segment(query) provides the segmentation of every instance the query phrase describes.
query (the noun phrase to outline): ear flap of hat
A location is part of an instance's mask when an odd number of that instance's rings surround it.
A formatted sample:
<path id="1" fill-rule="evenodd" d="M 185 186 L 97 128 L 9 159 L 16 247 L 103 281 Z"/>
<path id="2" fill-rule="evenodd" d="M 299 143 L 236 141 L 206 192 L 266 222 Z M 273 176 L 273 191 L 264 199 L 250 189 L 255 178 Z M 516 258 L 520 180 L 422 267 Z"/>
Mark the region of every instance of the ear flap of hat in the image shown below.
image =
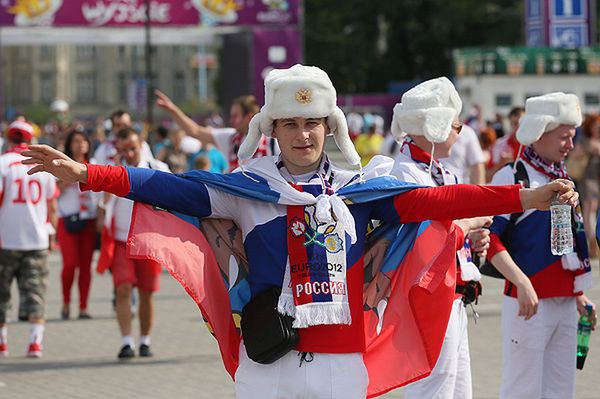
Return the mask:
<path id="1" fill-rule="evenodd" d="M 241 161 L 251 159 L 258 148 L 262 137 L 262 134 L 259 128 L 261 116 L 258 112 L 249 122 L 248 132 L 238 151 L 238 157 Z"/>
<path id="2" fill-rule="evenodd" d="M 337 145 L 346 159 L 351 165 L 356 166 L 360 164 L 360 157 L 356 151 L 354 145 L 349 136 L 346 119 L 344 113 L 336 106 L 333 113 L 327 117 L 327 123 Z"/>
<path id="3" fill-rule="evenodd" d="M 559 124 L 555 122 L 555 118 L 549 115 L 526 115 L 521 120 L 516 135 L 518 142 L 524 145 L 529 145 L 537 141 L 545 131 L 558 127 Z M 554 126 L 549 126 L 551 124 Z"/>
<path id="4" fill-rule="evenodd" d="M 391 132 L 393 136 L 397 139 L 403 139 L 406 135 L 406 134 L 402 129 L 399 123 L 399 114 L 401 113 L 402 109 L 402 105 L 398 102 L 394 107 L 393 112 L 393 116 L 391 126 Z"/>
<path id="5" fill-rule="evenodd" d="M 451 126 L 454 120 L 456 112 L 453 108 L 439 107 L 425 110 L 424 111 L 425 120 L 423 124 L 423 134 L 429 142 L 436 143 L 441 143 L 447 140 L 451 131 Z"/>

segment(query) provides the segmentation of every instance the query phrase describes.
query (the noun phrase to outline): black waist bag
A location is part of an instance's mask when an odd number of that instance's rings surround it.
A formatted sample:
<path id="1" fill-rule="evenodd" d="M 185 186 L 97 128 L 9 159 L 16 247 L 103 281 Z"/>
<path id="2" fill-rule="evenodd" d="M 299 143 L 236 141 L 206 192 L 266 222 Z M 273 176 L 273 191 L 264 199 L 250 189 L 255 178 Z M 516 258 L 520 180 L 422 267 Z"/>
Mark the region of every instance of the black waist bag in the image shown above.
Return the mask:
<path id="1" fill-rule="evenodd" d="M 255 362 L 263 364 L 271 364 L 295 348 L 299 341 L 298 331 L 292 327 L 293 317 L 280 314 L 277 309 L 277 305 L 281 290 L 275 287 L 266 290 L 255 297 L 243 308 L 242 313 L 241 326 L 244 343 L 248 357 Z"/>
<path id="2" fill-rule="evenodd" d="M 87 219 L 81 219 L 79 214 L 75 214 L 64 217 L 64 223 L 66 230 L 70 233 L 78 233 L 85 229 L 87 225 L 88 221 Z"/>

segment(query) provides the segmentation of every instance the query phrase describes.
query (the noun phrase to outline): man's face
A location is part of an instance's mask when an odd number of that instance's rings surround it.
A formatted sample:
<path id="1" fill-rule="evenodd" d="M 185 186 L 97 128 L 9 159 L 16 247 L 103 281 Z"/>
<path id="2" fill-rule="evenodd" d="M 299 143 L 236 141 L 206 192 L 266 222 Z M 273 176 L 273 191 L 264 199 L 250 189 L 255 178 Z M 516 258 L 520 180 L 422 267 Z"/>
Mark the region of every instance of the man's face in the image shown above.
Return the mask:
<path id="1" fill-rule="evenodd" d="M 123 116 L 113 118 L 112 123 L 112 131 L 116 133 L 122 129 L 131 127 L 132 125 L 131 116 L 127 113 L 126 113 L 122 115 Z"/>
<path id="2" fill-rule="evenodd" d="M 242 108 L 239 104 L 232 104 L 230 111 L 230 120 L 229 122 L 231 127 L 235 129 L 239 132 L 243 134 L 247 133 L 249 123 L 253 115 L 249 114 L 245 115 Z"/>
<path id="3" fill-rule="evenodd" d="M 276 120 L 274 130 L 272 136 L 277 139 L 281 154 L 284 164 L 290 173 L 296 175 L 310 172 L 317 169 L 323 152 L 325 137 L 329 130 L 324 118 L 306 118 L 296 117 Z"/>
<path id="4" fill-rule="evenodd" d="M 130 166 L 138 166 L 141 161 L 141 142 L 139 136 L 136 134 L 132 134 L 126 139 L 119 139 L 116 144 L 117 149 L 121 158 Z"/>
<path id="5" fill-rule="evenodd" d="M 520 121 L 523 115 L 523 113 L 521 112 L 517 113 L 517 114 L 509 116 L 509 122 L 511 129 L 512 132 L 516 132 L 517 128 L 518 129 Z"/>
<path id="6" fill-rule="evenodd" d="M 532 145 L 535 151 L 548 163 L 557 163 L 565 160 L 568 154 L 574 148 L 573 140 L 576 130 L 574 125 L 560 125 L 559 127 L 543 134 L 539 140 Z"/>

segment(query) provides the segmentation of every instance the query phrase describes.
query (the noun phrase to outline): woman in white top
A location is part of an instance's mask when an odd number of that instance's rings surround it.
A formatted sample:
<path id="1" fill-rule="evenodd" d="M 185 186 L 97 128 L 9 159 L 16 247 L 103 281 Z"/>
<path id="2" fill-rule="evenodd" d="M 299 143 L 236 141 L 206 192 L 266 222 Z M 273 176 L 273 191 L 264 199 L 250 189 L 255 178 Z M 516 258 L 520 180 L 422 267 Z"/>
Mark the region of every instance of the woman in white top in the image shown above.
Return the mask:
<path id="1" fill-rule="evenodd" d="M 59 220 L 58 224 L 57 235 L 63 260 L 63 267 L 61 275 L 63 296 L 63 306 L 61 314 L 63 319 L 68 319 L 70 315 L 70 305 L 71 289 L 75 276 L 76 269 L 78 269 L 79 311 L 79 319 L 86 319 L 90 318 L 87 308 L 91 278 L 91 262 L 96 240 L 96 230 L 95 225 L 97 205 L 97 193 L 81 192 L 77 184 L 67 184 L 59 180 L 58 184 L 61 192 L 58 203 Z M 90 162 L 90 140 L 83 131 L 74 130 L 68 134 L 65 144 L 65 152 L 80 162 L 86 163 Z"/>

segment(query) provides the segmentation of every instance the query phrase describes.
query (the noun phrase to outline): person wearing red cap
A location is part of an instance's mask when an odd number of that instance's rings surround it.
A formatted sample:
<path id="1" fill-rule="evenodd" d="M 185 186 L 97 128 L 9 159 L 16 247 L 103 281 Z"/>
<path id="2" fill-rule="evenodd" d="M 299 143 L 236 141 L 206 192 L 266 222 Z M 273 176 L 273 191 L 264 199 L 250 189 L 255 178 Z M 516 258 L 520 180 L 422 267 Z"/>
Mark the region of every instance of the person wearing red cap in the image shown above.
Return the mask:
<path id="1" fill-rule="evenodd" d="M 29 167 L 22 164 L 23 157 L 21 153 L 31 141 L 34 135 L 34 130 L 31 124 L 20 120 L 12 123 L 9 127 L 7 136 L 9 149 L 6 153 L 0 156 L 0 236 L 0 357 L 8 355 L 6 322 L 10 301 L 10 290 L 13 278 L 17 278 L 24 311 L 31 325 L 29 346 L 27 352 L 27 357 L 41 357 L 44 326 L 45 300 L 48 275 L 47 259 L 49 243 L 49 234 L 54 232 L 56 225 L 56 201 L 58 191 L 55 178 L 46 172 L 36 176 L 27 175 Z"/>

